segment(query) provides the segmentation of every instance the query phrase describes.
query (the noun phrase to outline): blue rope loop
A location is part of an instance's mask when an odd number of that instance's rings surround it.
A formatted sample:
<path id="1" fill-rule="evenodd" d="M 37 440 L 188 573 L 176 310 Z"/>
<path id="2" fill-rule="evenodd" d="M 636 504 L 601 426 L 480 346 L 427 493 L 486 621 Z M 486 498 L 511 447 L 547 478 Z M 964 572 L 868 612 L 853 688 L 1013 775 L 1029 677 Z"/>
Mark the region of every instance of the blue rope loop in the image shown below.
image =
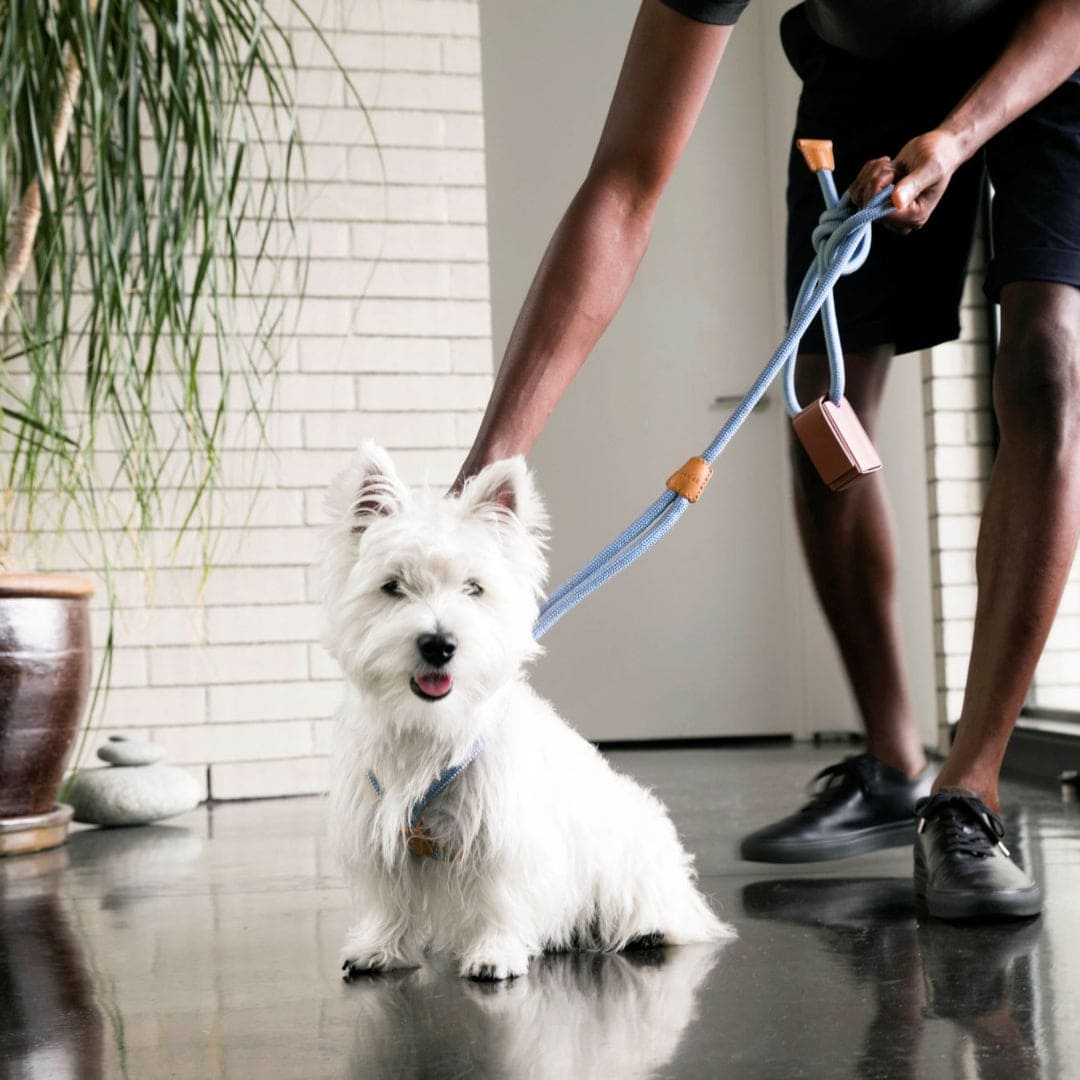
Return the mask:
<path id="1" fill-rule="evenodd" d="M 424 811 L 433 799 L 462 773 L 483 750 L 483 739 L 478 739 L 474 744 L 466 757 L 460 762 L 450 766 L 443 770 L 430 785 L 423 796 L 414 804 L 410 812 L 409 823 L 411 827 L 416 827 Z"/>
<path id="2" fill-rule="evenodd" d="M 870 253 L 872 224 L 894 211 L 891 202 L 892 187 L 885 188 L 862 208 L 855 211 L 848 193 L 839 198 L 831 171 L 821 170 L 817 174 L 826 206 L 811 237 L 816 255 L 801 284 L 785 337 L 751 387 L 701 456 L 711 465 L 730 442 L 779 373 L 784 371 L 784 394 L 788 413 L 794 415 L 801 409 L 795 390 L 795 374 L 799 344 L 816 315 L 821 314 L 830 368 L 830 398 L 838 405 L 843 395 L 845 382 L 844 360 L 832 292 L 840 278 L 861 268 Z M 547 598 L 540 610 L 532 633 L 538 640 L 568 612 L 650 550 L 667 534 L 690 505 L 686 498 L 667 488 L 658 499 L 597 555 Z"/>

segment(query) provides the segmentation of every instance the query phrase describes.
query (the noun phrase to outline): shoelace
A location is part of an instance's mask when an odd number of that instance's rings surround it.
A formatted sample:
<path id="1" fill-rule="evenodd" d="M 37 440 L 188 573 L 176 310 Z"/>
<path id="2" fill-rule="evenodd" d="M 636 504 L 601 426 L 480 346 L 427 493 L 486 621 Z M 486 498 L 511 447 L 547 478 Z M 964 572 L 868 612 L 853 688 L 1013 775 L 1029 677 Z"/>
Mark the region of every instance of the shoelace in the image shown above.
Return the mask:
<path id="1" fill-rule="evenodd" d="M 976 797 L 945 792 L 933 795 L 919 802 L 916 807 L 916 815 L 919 819 L 918 832 L 923 832 L 930 820 L 941 824 L 945 848 L 948 852 L 976 858 L 988 858 L 993 856 L 995 848 L 999 849 L 1008 857 L 1010 853 L 1003 841 L 1005 829 L 1000 817 Z"/>
<path id="2" fill-rule="evenodd" d="M 811 780 L 807 790 L 812 800 L 800 810 L 804 813 L 816 811 L 850 790 L 852 784 L 857 785 L 867 798 L 871 795 L 870 763 L 866 754 L 848 756 L 841 761 L 823 769 Z"/>

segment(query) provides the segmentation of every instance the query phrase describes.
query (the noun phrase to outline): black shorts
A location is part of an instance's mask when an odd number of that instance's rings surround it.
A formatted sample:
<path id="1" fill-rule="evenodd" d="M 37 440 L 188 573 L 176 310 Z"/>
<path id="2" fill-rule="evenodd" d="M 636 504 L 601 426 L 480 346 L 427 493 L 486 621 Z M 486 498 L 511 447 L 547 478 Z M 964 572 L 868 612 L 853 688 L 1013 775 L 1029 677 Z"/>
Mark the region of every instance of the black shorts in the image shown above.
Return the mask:
<path id="1" fill-rule="evenodd" d="M 993 138 L 981 152 L 957 171 L 925 227 L 904 237 L 876 225 L 869 259 L 861 269 L 839 281 L 835 295 L 843 343 L 851 351 L 892 343 L 899 354 L 929 347 L 958 337 L 960 304 L 986 170 L 994 187 L 991 221 L 992 255 L 984 287 L 988 297 L 996 301 L 1003 286 L 1014 281 L 1054 281 L 1080 286 L 1080 70 L 1052 94 Z M 811 30 L 802 5 L 787 12 L 780 23 L 784 52 L 803 82 L 794 137 L 833 140 L 838 191 L 844 191 L 867 160 L 897 154 L 907 141 L 936 127 L 1002 51 L 1013 26 L 997 18 L 914 60 L 862 59 L 825 43 Z M 818 183 L 793 144 L 788 177 L 787 285 L 788 311 L 813 255 L 810 235 L 824 206 Z M 803 340 L 802 352 L 825 351 L 818 319 Z"/>

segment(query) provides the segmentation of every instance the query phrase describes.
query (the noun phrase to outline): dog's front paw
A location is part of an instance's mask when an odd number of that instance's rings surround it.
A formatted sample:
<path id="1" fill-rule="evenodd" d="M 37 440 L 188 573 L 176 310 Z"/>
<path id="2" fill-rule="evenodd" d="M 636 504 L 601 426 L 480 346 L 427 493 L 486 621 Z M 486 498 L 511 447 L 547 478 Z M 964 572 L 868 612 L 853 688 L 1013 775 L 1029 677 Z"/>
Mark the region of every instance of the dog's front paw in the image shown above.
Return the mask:
<path id="1" fill-rule="evenodd" d="M 351 982 L 361 977 L 406 968 L 415 967 L 416 963 L 390 948 L 373 948 L 369 946 L 358 948 L 352 943 L 347 943 L 340 955 L 341 968 L 345 982 Z"/>
<path id="2" fill-rule="evenodd" d="M 366 960 L 345 958 L 342 963 L 342 978 L 346 983 L 350 983 L 366 975 L 374 975 L 386 970 L 383 966 L 377 964 L 370 958 Z"/>
<path id="3" fill-rule="evenodd" d="M 341 959 L 341 968 L 345 982 L 351 982 L 363 976 L 377 975 L 381 973 L 417 967 L 417 963 L 407 958 L 383 951 L 372 954 L 368 953 L 357 957 L 344 954 Z"/>
<path id="4" fill-rule="evenodd" d="M 461 976 L 480 982 L 494 982 L 516 978 L 527 973 L 529 962 L 529 955 L 522 947 L 504 946 L 477 949 L 462 959 L 459 970 Z"/>

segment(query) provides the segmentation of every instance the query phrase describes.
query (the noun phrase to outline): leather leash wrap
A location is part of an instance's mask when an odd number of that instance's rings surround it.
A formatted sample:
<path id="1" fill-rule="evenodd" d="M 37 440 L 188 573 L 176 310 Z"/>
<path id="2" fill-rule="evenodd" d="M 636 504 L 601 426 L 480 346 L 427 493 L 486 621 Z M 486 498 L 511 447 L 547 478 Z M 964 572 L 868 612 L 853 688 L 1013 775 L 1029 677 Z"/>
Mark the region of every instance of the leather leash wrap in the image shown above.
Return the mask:
<path id="1" fill-rule="evenodd" d="M 685 498 L 691 503 L 696 503 L 700 497 L 713 474 L 713 468 L 703 457 L 693 456 L 684 465 L 667 479 L 666 485 L 668 489 Z"/>
<path id="2" fill-rule="evenodd" d="M 796 145 L 810 170 L 815 173 L 825 170 L 831 172 L 835 169 L 832 140 L 798 139 Z"/>

